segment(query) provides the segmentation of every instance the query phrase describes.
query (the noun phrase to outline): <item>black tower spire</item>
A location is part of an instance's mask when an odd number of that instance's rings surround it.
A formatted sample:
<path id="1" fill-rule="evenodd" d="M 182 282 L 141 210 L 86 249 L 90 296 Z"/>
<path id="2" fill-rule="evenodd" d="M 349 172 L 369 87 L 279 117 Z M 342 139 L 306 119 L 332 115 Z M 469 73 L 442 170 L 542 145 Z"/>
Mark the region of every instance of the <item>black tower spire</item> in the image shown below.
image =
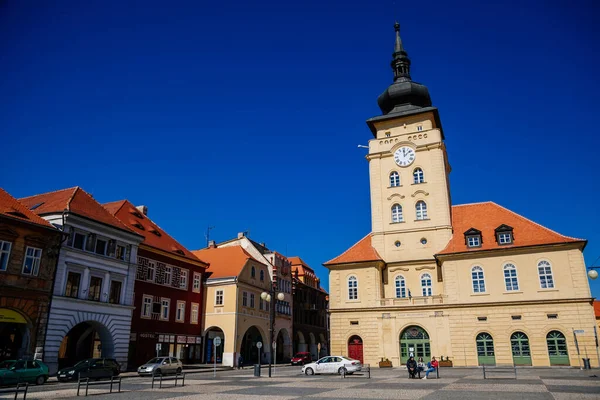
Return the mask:
<path id="1" fill-rule="evenodd" d="M 391 63 L 392 68 L 394 72 L 394 81 L 404 78 L 411 81 L 410 72 L 410 66 L 411 62 L 406 52 L 403 47 L 402 41 L 400 35 L 400 26 L 397 21 L 394 26 L 396 34 L 395 49 L 394 47 L 393 59 Z"/>

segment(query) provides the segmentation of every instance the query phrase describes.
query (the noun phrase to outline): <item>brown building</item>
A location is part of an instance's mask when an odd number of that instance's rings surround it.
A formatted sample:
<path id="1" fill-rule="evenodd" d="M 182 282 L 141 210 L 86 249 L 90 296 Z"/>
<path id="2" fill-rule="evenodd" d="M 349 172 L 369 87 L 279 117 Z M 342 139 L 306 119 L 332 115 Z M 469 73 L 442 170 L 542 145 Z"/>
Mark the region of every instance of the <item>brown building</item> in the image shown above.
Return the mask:
<path id="1" fill-rule="evenodd" d="M 0 360 L 23 358 L 31 358 L 42 359 L 50 301 L 60 244 L 61 232 L 29 209 L 2 189 L 0 189 Z"/>
<path id="2" fill-rule="evenodd" d="M 313 269 L 309 266 L 299 257 L 288 257 L 292 265 L 293 283 L 293 333 L 294 353 L 308 351 L 316 359 L 329 354 L 328 321 L 328 293 L 320 285 L 320 280 L 316 275 Z"/>

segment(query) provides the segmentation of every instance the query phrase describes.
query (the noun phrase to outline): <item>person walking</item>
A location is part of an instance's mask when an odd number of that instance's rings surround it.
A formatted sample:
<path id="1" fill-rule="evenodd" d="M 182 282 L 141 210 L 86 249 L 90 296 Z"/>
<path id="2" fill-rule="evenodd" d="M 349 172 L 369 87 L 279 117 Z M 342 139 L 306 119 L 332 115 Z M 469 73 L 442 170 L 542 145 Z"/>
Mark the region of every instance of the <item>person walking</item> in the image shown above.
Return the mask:
<path id="1" fill-rule="evenodd" d="M 243 364 L 243 358 L 242 354 L 239 354 L 238 359 L 238 366 L 237 364 L 238 370 L 242 368 Z"/>
<path id="2" fill-rule="evenodd" d="M 421 378 L 423 379 L 427 379 L 430 372 L 434 372 L 439 367 L 439 363 L 433 356 L 431 360 L 428 364 L 428 369 L 424 372 L 426 372 L 425 377 Z"/>
<path id="3" fill-rule="evenodd" d="M 414 379 L 417 372 L 417 364 L 413 357 L 411 356 L 407 362 L 406 365 L 407 369 L 409 373 L 409 377 Z"/>

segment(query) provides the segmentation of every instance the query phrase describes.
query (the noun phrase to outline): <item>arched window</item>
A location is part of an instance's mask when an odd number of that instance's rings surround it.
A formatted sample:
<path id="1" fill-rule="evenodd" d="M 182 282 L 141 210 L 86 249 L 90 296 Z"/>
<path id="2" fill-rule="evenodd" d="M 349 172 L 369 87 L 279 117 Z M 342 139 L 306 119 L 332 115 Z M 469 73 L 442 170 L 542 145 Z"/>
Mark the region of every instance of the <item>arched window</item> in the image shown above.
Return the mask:
<path id="1" fill-rule="evenodd" d="M 254 266 L 252 266 L 251 271 L 251 277 L 254 278 L 255 278 L 256 274 L 256 270 Z"/>
<path id="2" fill-rule="evenodd" d="M 405 278 L 401 275 L 400 275 L 395 278 L 396 299 L 397 298 L 405 298 L 406 296 L 406 285 Z"/>
<path id="3" fill-rule="evenodd" d="M 426 273 L 422 275 L 421 274 L 421 279 L 422 295 L 425 296 L 432 296 L 432 284 L 431 275 L 427 273 Z"/>
<path id="4" fill-rule="evenodd" d="M 423 220 L 427 219 L 427 206 L 425 202 L 421 200 L 416 203 L 416 219 L 419 220 Z"/>
<path id="5" fill-rule="evenodd" d="M 493 339 L 489 333 L 483 332 L 478 334 L 476 338 L 476 343 L 478 359 L 480 365 L 491 365 L 495 364 L 495 357 Z"/>
<path id="6" fill-rule="evenodd" d="M 565 336 L 559 331 L 554 330 L 548 333 L 546 338 L 547 342 L 548 351 L 551 365 L 569 365 L 570 363 L 568 355 L 567 345 Z"/>
<path id="7" fill-rule="evenodd" d="M 398 172 L 395 171 L 390 174 L 390 187 L 396 187 L 400 186 L 400 176 Z"/>
<path id="8" fill-rule="evenodd" d="M 422 169 L 420 168 L 416 168 L 413 172 L 413 180 L 414 184 L 419 184 L 424 182 L 424 174 Z"/>
<path id="9" fill-rule="evenodd" d="M 262 269 L 260 272 L 260 281 L 264 281 L 264 272 Z"/>
<path id="10" fill-rule="evenodd" d="M 531 355 L 528 338 L 526 334 L 522 332 L 514 332 L 510 338 L 514 365 L 531 365 Z"/>
<path id="11" fill-rule="evenodd" d="M 394 223 L 403 222 L 403 217 L 402 206 L 398 204 L 394 204 L 392 207 L 392 222 Z"/>
<path id="12" fill-rule="evenodd" d="M 476 266 L 471 269 L 471 270 L 473 290 L 474 293 L 484 293 L 485 291 L 485 283 L 483 270 L 480 266 Z"/>
<path id="13" fill-rule="evenodd" d="M 518 291 L 519 289 L 516 267 L 512 264 L 509 263 L 504 266 L 504 274 L 506 291 Z"/>
<path id="14" fill-rule="evenodd" d="M 542 289 L 550 288 L 554 288 L 552 272 L 550 263 L 547 261 L 540 261 L 538 264 L 538 271 L 540 283 Z"/>
<path id="15" fill-rule="evenodd" d="M 358 299 L 358 285 L 357 287 L 358 282 L 356 277 L 351 275 L 348 279 L 348 296 L 349 300 L 354 300 Z"/>

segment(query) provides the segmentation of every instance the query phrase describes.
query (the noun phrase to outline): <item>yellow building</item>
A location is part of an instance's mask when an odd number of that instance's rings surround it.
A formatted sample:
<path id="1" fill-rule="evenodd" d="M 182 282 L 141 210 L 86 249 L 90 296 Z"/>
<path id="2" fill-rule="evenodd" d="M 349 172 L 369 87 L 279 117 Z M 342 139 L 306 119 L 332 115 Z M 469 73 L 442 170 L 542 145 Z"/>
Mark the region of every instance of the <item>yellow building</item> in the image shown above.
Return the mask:
<path id="1" fill-rule="evenodd" d="M 587 241 L 560 235 L 492 202 L 452 206 L 449 185 L 450 169 L 438 110 L 432 106 L 428 88 L 411 80 L 409 59 L 400 39 L 399 28 L 396 24 L 396 42 L 393 57 L 394 83 L 377 99 L 383 114 L 366 121 L 374 137 L 369 143 L 369 154 L 372 232 L 342 254 L 324 264 L 330 270 L 331 354 L 347 355 L 373 365 L 385 357 L 396 366 L 404 363 L 411 354 L 417 357 L 442 357 L 454 366 L 466 366 L 511 364 L 540 366 L 559 365 L 579 366 L 582 357 L 589 357 L 593 366 L 598 366 L 594 333 L 595 319 L 582 251 Z"/>

